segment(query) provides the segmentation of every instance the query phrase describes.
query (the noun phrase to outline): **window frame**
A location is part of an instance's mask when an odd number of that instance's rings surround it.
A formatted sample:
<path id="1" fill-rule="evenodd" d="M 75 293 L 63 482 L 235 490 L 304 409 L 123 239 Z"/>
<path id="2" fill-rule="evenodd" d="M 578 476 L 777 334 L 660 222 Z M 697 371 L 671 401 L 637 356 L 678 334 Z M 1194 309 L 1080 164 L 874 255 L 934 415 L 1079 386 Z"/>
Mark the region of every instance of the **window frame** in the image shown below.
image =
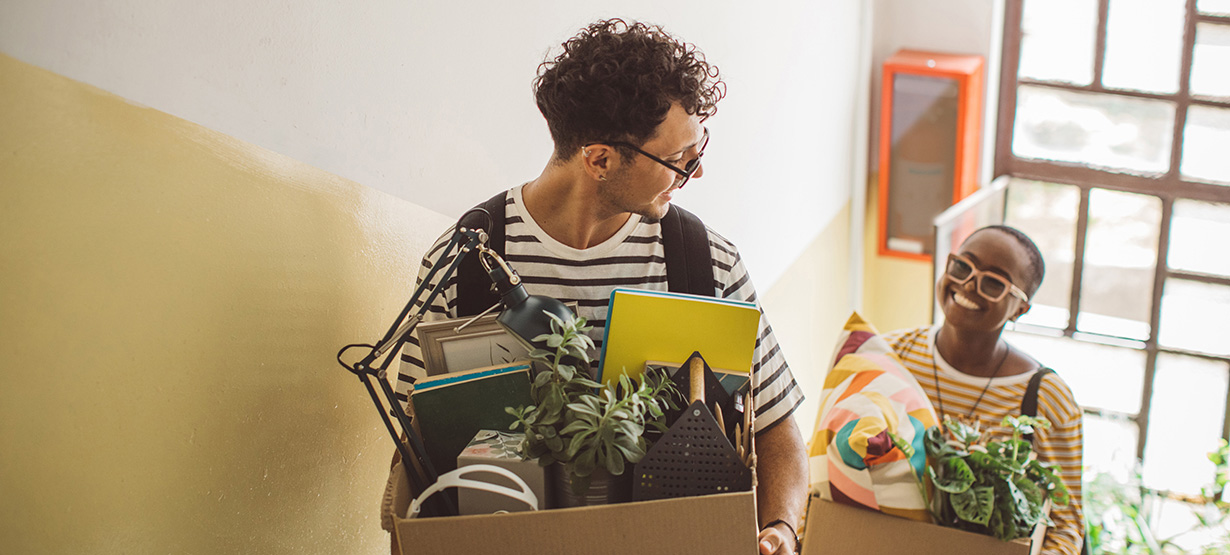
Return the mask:
<path id="1" fill-rule="evenodd" d="M 1056 331 L 1073 340 L 1141 348 L 1147 354 L 1140 411 L 1136 414 L 1125 414 L 1091 408 L 1083 408 L 1086 414 L 1127 417 L 1138 425 L 1137 458 L 1143 460 L 1147 441 L 1149 418 L 1159 355 L 1171 353 L 1225 362 L 1230 373 L 1230 356 L 1220 356 L 1161 346 L 1159 342 L 1162 293 L 1168 279 L 1179 279 L 1230 287 L 1230 276 L 1217 276 L 1174 270 L 1167 266 L 1174 201 L 1181 199 L 1230 204 L 1230 186 L 1184 179 L 1180 172 L 1184 144 L 1183 139 L 1189 107 L 1200 106 L 1230 109 L 1230 98 L 1194 96 L 1189 92 L 1197 24 L 1210 23 L 1230 27 L 1230 16 L 1207 15 L 1199 13 L 1196 0 L 1186 0 L 1178 92 L 1167 94 L 1107 88 L 1102 85 L 1110 0 L 1099 0 L 1093 74 L 1089 86 L 1019 77 L 1024 0 L 1006 0 L 994 165 L 993 175 L 1076 186 L 1080 192 L 1069 305 L 1070 317 L 1066 329 L 1042 333 L 1052 337 Z M 1023 85 L 1114 96 L 1159 100 L 1173 103 L 1176 109 L 1168 171 L 1160 174 L 1121 173 L 1081 164 L 1016 157 L 1012 151 L 1018 88 Z M 1162 211 L 1150 312 L 1150 335 L 1144 342 L 1077 331 L 1089 216 L 1089 198 L 1093 188 L 1148 195 L 1161 199 Z M 1222 437 L 1230 440 L 1230 391 L 1228 387 Z M 1015 330 L 1028 333 L 1045 331 L 1022 325 Z"/>

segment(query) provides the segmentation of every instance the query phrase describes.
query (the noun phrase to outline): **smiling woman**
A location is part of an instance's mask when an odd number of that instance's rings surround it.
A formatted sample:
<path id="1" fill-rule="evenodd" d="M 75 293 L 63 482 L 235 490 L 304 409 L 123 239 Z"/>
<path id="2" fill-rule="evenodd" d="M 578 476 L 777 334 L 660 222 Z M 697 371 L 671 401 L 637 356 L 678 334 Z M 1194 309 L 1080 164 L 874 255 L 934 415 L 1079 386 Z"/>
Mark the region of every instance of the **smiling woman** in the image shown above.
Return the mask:
<path id="1" fill-rule="evenodd" d="M 1017 229 L 1005 226 L 989 226 L 973 232 L 949 258 L 944 273 L 936 283 L 936 298 L 945 318 L 941 325 L 893 332 L 884 336 L 936 406 L 941 420 L 946 417 L 978 424 L 997 440 L 1010 438 L 1013 432 L 1002 425 L 1005 417 L 1018 417 L 1028 410 L 1022 402 L 1031 381 L 1038 380 L 1035 415 L 1048 419 L 1053 427 L 1038 430 L 1033 440 L 1038 457 L 1045 464 L 1053 466 L 1071 494 L 1071 503 L 1052 512 L 1056 526 L 1049 531 L 1043 553 L 1078 554 L 1084 527 L 1081 500 L 1082 419 L 1080 409 L 1064 380 L 1022 350 L 1009 345 L 1003 338 L 1004 325 L 1021 317 L 1030 309 L 1029 299 L 1038 290 L 1045 272 L 1044 263 L 1034 241 Z"/>

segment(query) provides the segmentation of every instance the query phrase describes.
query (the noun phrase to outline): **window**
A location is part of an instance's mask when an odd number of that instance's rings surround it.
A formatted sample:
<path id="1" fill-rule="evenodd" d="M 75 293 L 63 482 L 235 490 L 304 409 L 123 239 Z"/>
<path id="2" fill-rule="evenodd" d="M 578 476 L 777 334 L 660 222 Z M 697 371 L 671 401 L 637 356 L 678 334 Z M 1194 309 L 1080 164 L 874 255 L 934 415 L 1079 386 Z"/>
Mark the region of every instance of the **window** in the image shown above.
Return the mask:
<path id="1" fill-rule="evenodd" d="M 1009 339 L 1058 368 L 1072 386 L 1086 413 L 1086 464 L 1091 470 L 1125 474 L 1141 459 L 1143 485 L 1158 491 L 1191 496 L 1213 481 L 1213 465 L 1203 456 L 1230 434 L 1230 158 L 1230 0 L 1008 0 L 994 174 L 1010 177 L 1004 219 L 1035 238 L 1047 262 L 1047 278 L 1031 309 Z"/>

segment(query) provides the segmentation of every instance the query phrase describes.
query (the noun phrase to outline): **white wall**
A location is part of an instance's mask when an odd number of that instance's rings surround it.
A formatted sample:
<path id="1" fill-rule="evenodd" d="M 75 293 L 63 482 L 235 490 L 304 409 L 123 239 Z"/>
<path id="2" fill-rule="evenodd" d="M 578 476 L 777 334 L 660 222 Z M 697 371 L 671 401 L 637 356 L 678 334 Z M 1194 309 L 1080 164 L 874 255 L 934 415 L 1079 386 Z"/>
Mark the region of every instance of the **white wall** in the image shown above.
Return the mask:
<path id="1" fill-rule="evenodd" d="M 551 152 L 550 138 L 533 102 L 529 84 L 544 54 L 593 19 L 615 16 L 653 21 L 700 47 L 722 68 L 730 92 L 710 126 L 713 133 L 704 176 L 676 199 L 740 245 L 759 287 L 767 290 L 847 201 L 854 152 L 855 96 L 860 44 L 860 2 L 789 0 L 756 4 L 738 0 L 626 1 L 617 10 L 595 0 L 556 2 L 451 2 L 280 0 L 262 2 L 165 0 L 9 0 L 0 4 L 0 52 L 420 204 L 451 217 L 502 188 L 536 177 Z"/>

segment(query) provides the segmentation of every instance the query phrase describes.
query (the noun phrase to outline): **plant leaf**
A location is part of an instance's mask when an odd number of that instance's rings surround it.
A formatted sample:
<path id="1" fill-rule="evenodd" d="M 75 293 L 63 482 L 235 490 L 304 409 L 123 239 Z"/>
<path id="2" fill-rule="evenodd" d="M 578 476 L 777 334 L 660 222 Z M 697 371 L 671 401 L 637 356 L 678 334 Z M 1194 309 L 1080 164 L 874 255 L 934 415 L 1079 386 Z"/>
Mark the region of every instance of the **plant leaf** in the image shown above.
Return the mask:
<path id="1" fill-rule="evenodd" d="M 573 436 L 567 449 L 566 454 L 569 460 L 574 460 L 581 449 L 585 448 L 587 446 L 589 438 L 593 436 L 592 430 L 590 431 L 583 431 Z"/>
<path id="2" fill-rule="evenodd" d="M 593 407 L 583 401 L 581 402 L 571 403 L 567 405 L 567 408 L 572 411 L 577 413 L 589 415 L 596 417 L 600 416 L 599 412 Z"/>
<path id="3" fill-rule="evenodd" d="M 907 459 L 912 458 L 916 451 L 912 445 L 897 434 L 891 432 L 887 432 L 888 436 L 892 442 L 894 446 L 900 450 L 904 454 Z"/>
<path id="4" fill-rule="evenodd" d="M 937 460 L 943 458 L 950 456 L 954 456 L 958 453 L 952 446 L 948 445 L 944 437 L 944 432 L 942 426 L 934 426 L 927 429 L 924 438 L 924 444 L 928 456 Z"/>
<path id="5" fill-rule="evenodd" d="M 994 505 L 994 488 L 987 486 L 969 488 L 959 493 L 953 493 L 950 497 L 950 501 L 954 510 L 959 518 L 968 522 L 985 525 L 989 522 Z"/>
<path id="6" fill-rule="evenodd" d="M 622 475 L 625 469 L 625 461 L 624 456 L 621 450 L 617 448 L 607 450 L 605 454 L 606 458 L 605 465 L 606 469 L 610 474 L 615 476 Z"/>
<path id="7" fill-rule="evenodd" d="M 947 428 L 950 434 L 957 440 L 967 446 L 976 443 L 981 436 L 980 432 L 971 426 L 961 422 L 949 419 L 945 419 L 944 424 Z"/>
<path id="8" fill-rule="evenodd" d="M 968 490 L 975 480 L 974 475 L 968 464 L 963 459 L 954 456 L 941 460 L 939 465 L 941 469 L 942 476 L 938 476 L 933 465 L 928 465 L 928 474 L 934 484 L 938 489 L 950 493 L 959 493 Z"/>

